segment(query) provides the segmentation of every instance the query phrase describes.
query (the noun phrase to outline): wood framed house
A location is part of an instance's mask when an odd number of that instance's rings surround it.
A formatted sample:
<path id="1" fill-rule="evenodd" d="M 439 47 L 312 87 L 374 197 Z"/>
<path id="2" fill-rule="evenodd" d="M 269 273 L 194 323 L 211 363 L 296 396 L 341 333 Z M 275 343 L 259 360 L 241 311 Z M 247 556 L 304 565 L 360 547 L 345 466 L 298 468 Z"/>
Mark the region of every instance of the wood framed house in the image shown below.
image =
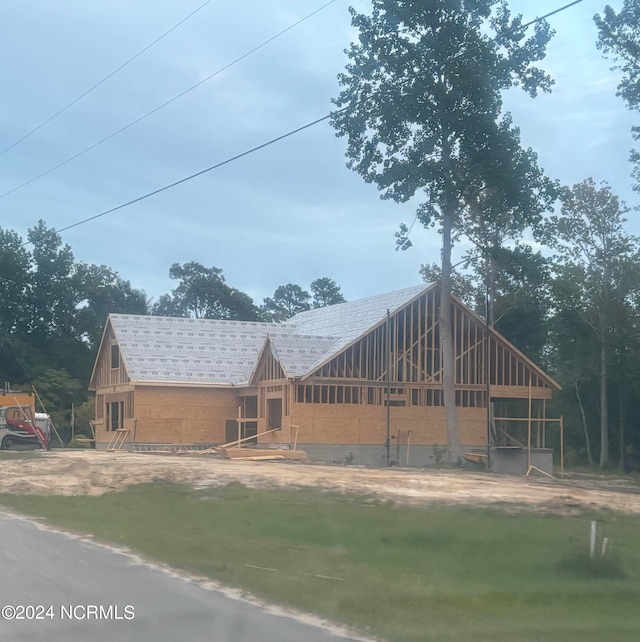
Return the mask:
<path id="1" fill-rule="evenodd" d="M 440 287 L 434 283 L 304 312 L 281 324 L 112 314 L 107 321 L 89 386 L 96 392 L 96 447 L 105 447 L 116 429 L 129 429 L 127 444 L 218 444 L 237 438 L 239 415 L 242 437 L 256 435 L 261 448 L 296 443 L 311 459 L 385 465 L 388 458 L 402 464 L 427 465 L 434 456 L 434 446 L 445 447 L 447 442 L 442 384 L 442 361 L 439 326 Z M 488 345 L 485 321 L 456 299 L 451 322 L 455 341 L 456 391 L 461 443 L 465 449 L 486 449 L 489 437 L 487 401 L 521 400 L 539 414 L 559 385 L 497 332 L 490 330 Z M 493 441 L 509 430 L 494 426 Z"/>

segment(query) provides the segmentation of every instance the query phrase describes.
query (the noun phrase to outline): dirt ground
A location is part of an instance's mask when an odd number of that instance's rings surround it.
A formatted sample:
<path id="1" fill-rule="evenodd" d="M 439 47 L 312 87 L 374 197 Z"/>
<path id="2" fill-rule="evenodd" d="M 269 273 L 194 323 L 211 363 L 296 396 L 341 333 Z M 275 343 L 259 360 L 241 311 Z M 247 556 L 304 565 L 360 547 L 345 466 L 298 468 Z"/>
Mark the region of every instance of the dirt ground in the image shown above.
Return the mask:
<path id="1" fill-rule="evenodd" d="M 564 479 L 532 478 L 461 471 L 432 471 L 413 469 L 371 469 L 347 466 L 332 466 L 294 462 L 231 461 L 208 455 L 187 454 L 175 455 L 93 451 L 54 451 L 34 453 L 36 457 L 21 459 L 0 459 L 0 493 L 15 493 L 70 495 L 96 495 L 121 490 L 133 484 L 165 481 L 189 483 L 196 487 L 219 486 L 236 481 L 253 488 L 312 487 L 335 491 L 373 495 L 381 499 L 414 504 L 454 504 L 458 505 L 515 507 L 521 505 L 540 512 L 567 513 L 593 509 L 608 509 L 640 514 L 640 483 L 636 480 L 622 477 L 593 475 L 568 476 Z"/>

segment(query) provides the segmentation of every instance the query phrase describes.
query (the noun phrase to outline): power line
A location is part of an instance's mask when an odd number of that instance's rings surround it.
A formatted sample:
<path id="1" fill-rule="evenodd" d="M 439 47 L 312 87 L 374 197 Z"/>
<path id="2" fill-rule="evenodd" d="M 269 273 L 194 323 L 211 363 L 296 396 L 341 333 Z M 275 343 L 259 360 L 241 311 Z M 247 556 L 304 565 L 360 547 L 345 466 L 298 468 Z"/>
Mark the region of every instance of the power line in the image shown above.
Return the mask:
<path id="1" fill-rule="evenodd" d="M 575 0 L 557 9 L 551 11 L 546 14 L 535 18 L 524 24 L 515 26 L 503 33 L 501 37 L 509 36 L 519 31 L 525 30 L 529 27 L 550 17 L 566 10 L 584 1 L 585 0 Z M 445 59 L 444 63 L 450 62 L 464 53 L 460 51 L 451 56 L 447 59 Z M 479 50 L 481 45 L 474 47 Z M 496 38 L 491 39 L 495 42 Z M 473 46 L 470 51 L 473 51 Z"/>
<path id="2" fill-rule="evenodd" d="M 566 10 L 584 1 L 585 0 L 574 0 L 568 4 L 533 19 L 528 22 L 521 25 L 516 25 L 502 34 L 499 35 L 503 38 L 512 35 L 520 31 L 525 30 L 529 27 L 550 17 Z M 445 59 L 443 64 L 450 62 L 463 55 L 463 51 L 458 51 L 458 52 Z M 472 53 L 474 49 L 480 51 L 480 44 L 475 47 L 472 47 L 464 53 L 468 54 L 470 50 Z M 492 38 L 493 42 L 496 43 L 496 38 Z"/>
<path id="3" fill-rule="evenodd" d="M 270 140 L 209 167 L 131 200 L 62 228 L 55 230 L 56 234 L 66 231 L 120 210 L 184 183 L 194 179 L 200 176 L 260 150 L 309 128 L 351 108 L 351 106 L 347 106 L 317 119 Z M 577 0 L 544 16 L 540 16 L 525 25 L 529 26 L 544 19 L 567 9 L 584 0 Z M 336 0 L 331 0 L 326 6 Z M 29 245 L 29 241 L 22 244 Z"/>
<path id="4" fill-rule="evenodd" d="M 202 4 L 177 23 L 167 31 L 150 43 L 103 78 L 59 110 L 21 137 L 0 151 L 0 157 L 49 123 L 85 97 L 135 60 L 148 50 L 175 30 L 210 3 L 213 0 L 207 0 Z"/>
<path id="5" fill-rule="evenodd" d="M 298 133 L 328 119 L 332 116 L 346 109 L 346 108 L 333 112 L 270 140 L 209 167 L 131 200 L 112 208 L 54 231 L 60 233 L 94 220 L 139 202 L 191 180 L 211 171 L 251 154 Z M 22 245 L 30 244 L 29 240 Z"/>
<path id="6" fill-rule="evenodd" d="M 521 28 L 526 28 L 540 21 L 550 17 L 566 10 L 567 9 L 584 1 L 585 0 L 576 0 L 563 6 L 544 15 L 539 17 L 532 20 L 528 23 L 524 24 Z"/>
<path id="7" fill-rule="evenodd" d="M 102 139 L 54 166 L 0 195 L 1 199 L 15 192 L 49 174 L 80 157 L 142 121 L 189 93 L 272 42 L 294 28 L 312 17 L 338 0 L 330 0 L 310 13 L 261 43 L 192 86 L 138 118 Z"/>

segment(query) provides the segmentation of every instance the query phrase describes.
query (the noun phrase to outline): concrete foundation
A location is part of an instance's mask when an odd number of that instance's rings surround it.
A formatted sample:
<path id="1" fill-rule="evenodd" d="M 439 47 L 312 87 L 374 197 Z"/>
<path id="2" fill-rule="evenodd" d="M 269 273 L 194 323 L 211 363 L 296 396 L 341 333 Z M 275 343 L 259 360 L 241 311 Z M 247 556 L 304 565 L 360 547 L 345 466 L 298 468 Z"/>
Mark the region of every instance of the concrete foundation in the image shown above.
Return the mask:
<path id="1" fill-rule="evenodd" d="M 341 464 L 351 464 L 363 466 L 387 467 L 385 445 L 325 445 L 297 443 L 297 449 L 303 450 L 308 453 L 309 460 L 320 463 Z M 438 467 L 446 459 L 446 447 L 440 446 L 411 445 L 408 450 L 406 445 L 401 445 L 399 449 L 392 440 L 390 450 L 390 462 L 392 466 L 423 468 Z M 175 452 L 189 450 L 202 450 L 213 447 L 215 444 L 196 444 L 136 443 L 126 442 L 122 449 L 137 452 L 150 452 L 154 451 Z M 277 444 L 260 444 L 260 448 L 287 448 L 289 444 Z M 463 446 L 460 449 L 464 452 L 479 451 L 479 447 Z M 98 442 L 95 446 L 97 450 L 104 450 L 108 444 L 104 442 Z"/>
<path id="2" fill-rule="evenodd" d="M 311 461 L 339 464 L 350 464 L 377 467 L 387 467 L 386 450 L 385 445 L 334 445 L 298 444 L 298 448 L 306 451 Z M 444 462 L 446 451 L 446 447 L 418 445 L 409 447 L 408 454 L 406 445 L 402 445 L 398 449 L 392 440 L 390 450 L 390 462 L 392 466 L 423 468 L 428 467 L 435 467 Z"/>
<path id="3" fill-rule="evenodd" d="M 324 445 L 299 443 L 296 448 L 306 451 L 310 461 L 333 464 L 368 466 L 380 468 L 387 466 L 385 445 Z M 398 447 L 391 441 L 390 460 L 391 466 L 422 468 L 436 468 L 445 463 L 447 451 L 445 446 L 432 445 L 428 446 L 422 445 L 410 446 L 408 450 L 405 444 Z M 522 448 L 511 448 L 491 447 L 491 472 L 503 474 L 525 475 L 528 467 L 527 450 Z M 123 449 L 138 452 L 150 452 L 156 450 L 168 452 L 210 449 L 215 444 L 171 444 L 125 443 Z M 553 449 L 532 449 L 531 448 L 531 464 L 549 474 L 553 474 Z M 461 453 L 471 453 L 486 454 L 486 447 L 461 445 Z M 287 444 L 261 444 L 260 448 L 288 448 Z M 107 443 L 96 443 L 96 449 L 106 449 Z M 534 470 L 531 475 L 541 474 Z"/>
<path id="4" fill-rule="evenodd" d="M 525 475 L 528 468 L 528 456 L 526 448 L 508 447 L 491 447 L 491 468 L 492 472 L 506 474 Z M 553 449 L 531 448 L 531 465 L 541 470 L 550 475 L 553 474 Z M 530 475 L 540 475 L 538 471 L 533 470 Z"/>

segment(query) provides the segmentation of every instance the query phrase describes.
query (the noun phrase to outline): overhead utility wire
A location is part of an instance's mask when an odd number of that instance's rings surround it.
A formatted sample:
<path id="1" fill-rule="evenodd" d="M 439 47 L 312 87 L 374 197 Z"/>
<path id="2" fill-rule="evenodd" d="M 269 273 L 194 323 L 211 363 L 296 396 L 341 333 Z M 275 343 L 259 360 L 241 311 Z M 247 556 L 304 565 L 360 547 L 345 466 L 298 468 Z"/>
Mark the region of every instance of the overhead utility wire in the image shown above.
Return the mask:
<path id="1" fill-rule="evenodd" d="M 567 9 L 584 1 L 585 0 L 576 0 L 563 6 L 544 15 L 534 19 L 524 25 L 520 28 L 526 28 L 540 21 L 550 17 L 566 10 Z"/>
<path id="2" fill-rule="evenodd" d="M 99 146 L 154 114 L 197 88 L 264 47 L 273 41 L 312 17 L 338 0 L 329 0 L 329 1 L 297 21 L 224 66 L 192 86 L 133 121 L 97 142 L 36 176 L 0 195 L 1 199 L 15 192 L 62 167 Z"/>
<path id="3" fill-rule="evenodd" d="M 284 139 L 292 136 L 351 108 L 351 105 L 337 110 L 259 145 L 195 173 L 131 200 L 97 214 L 56 230 L 55 233 L 60 233 L 97 219 L 163 192 L 200 176 L 267 147 Z M 578 0 L 550 13 L 539 17 L 527 24 L 529 26 L 576 4 L 584 0 Z M 27 245 L 31 243 L 27 241 L 22 245 Z"/>
<path id="4" fill-rule="evenodd" d="M 57 233 L 63 232 L 116 211 L 182 184 L 202 175 L 262 149 L 311 127 L 323 121 L 328 119 L 335 114 L 345 111 L 347 107 L 336 112 L 333 112 L 288 132 L 243 152 L 195 173 L 136 198 L 93 216 L 87 218 L 54 231 Z"/>
<path id="5" fill-rule="evenodd" d="M 524 24 L 515 26 L 505 32 L 502 36 L 509 36 L 519 31 L 524 30 L 533 25 L 552 16 L 564 11 L 584 1 L 585 0 L 575 0 L 542 16 L 537 17 Z M 447 58 L 444 63 L 450 62 L 463 54 L 461 51 Z M 475 48 L 480 49 L 479 45 Z M 497 41 L 494 37 L 492 40 Z M 474 51 L 472 47 L 470 51 Z"/>
<path id="6" fill-rule="evenodd" d="M 210 3 L 213 0 L 207 0 L 203 4 L 198 7 L 160 36 L 154 40 L 103 78 L 66 105 L 38 125 L 20 138 L 0 151 L 0 157 L 49 123 L 85 97 L 135 60 L 152 47 L 171 33 Z"/>

